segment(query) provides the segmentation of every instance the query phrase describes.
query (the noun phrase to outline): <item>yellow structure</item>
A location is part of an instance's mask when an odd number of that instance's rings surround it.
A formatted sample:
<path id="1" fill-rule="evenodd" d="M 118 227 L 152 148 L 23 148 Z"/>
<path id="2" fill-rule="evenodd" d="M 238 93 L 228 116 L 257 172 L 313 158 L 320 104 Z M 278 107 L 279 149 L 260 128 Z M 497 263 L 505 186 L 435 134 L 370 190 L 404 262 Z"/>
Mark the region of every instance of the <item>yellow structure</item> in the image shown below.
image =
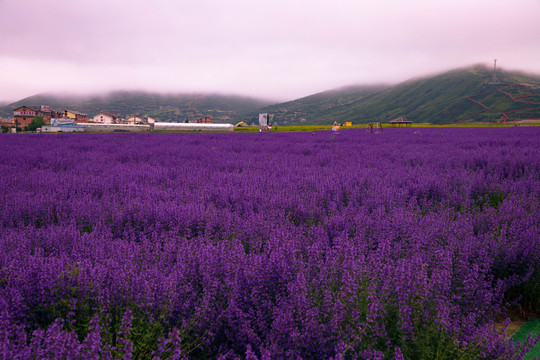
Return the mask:
<path id="1" fill-rule="evenodd" d="M 76 114 L 73 112 L 69 110 L 65 110 L 65 116 L 68 118 L 72 119 L 76 119 Z"/>
<path id="2" fill-rule="evenodd" d="M 347 127 L 351 127 L 352 126 L 352 122 L 345 122 L 345 126 Z"/>
<path id="3" fill-rule="evenodd" d="M 89 119 L 88 118 L 87 114 L 84 114 L 79 112 L 67 110 L 65 110 L 64 113 L 64 117 L 68 118 L 73 119 L 77 122 L 85 122 Z"/>

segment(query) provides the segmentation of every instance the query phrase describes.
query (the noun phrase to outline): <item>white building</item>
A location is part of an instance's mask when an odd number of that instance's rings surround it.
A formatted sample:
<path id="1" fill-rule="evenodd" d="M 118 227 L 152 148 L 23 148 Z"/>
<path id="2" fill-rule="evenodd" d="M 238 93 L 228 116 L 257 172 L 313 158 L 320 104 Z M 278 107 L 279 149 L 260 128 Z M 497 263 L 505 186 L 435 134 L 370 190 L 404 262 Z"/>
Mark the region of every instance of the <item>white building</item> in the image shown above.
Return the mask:
<path id="1" fill-rule="evenodd" d="M 114 119 L 114 117 L 108 114 L 103 113 L 99 113 L 93 117 L 93 122 L 95 123 L 108 124 L 112 124 Z"/>
<path id="2" fill-rule="evenodd" d="M 234 126 L 231 124 L 219 124 L 197 123 L 174 123 L 158 122 L 154 122 L 154 130 L 165 131 L 195 131 L 226 132 L 230 132 L 234 131 Z"/>
<path id="3" fill-rule="evenodd" d="M 150 125 L 138 125 L 118 123 L 116 124 L 110 124 L 88 123 L 80 123 L 77 125 L 83 127 L 85 132 L 140 132 L 151 131 Z"/>
<path id="4" fill-rule="evenodd" d="M 126 120 L 127 124 L 135 124 L 133 125 L 142 124 L 151 124 L 155 123 L 155 120 L 149 117 L 145 116 L 138 115 L 134 115 L 133 116 L 129 116 Z"/>
<path id="5" fill-rule="evenodd" d="M 54 133 L 65 132 L 84 132 L 85 128 L 81 126 L 73 126 L 75 125 L 69 126 L 61 126 L 45 125 L 40 128 L 40 132 Z"/>

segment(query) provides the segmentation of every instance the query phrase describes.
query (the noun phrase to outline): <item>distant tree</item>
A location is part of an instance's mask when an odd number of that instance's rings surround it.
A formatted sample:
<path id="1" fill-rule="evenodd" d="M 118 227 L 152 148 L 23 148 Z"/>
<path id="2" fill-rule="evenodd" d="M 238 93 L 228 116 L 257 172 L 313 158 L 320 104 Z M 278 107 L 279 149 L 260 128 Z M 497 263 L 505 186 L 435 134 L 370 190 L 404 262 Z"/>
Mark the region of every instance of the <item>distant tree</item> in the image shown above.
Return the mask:
<path id="1" fill-rule="evenodd" d="M 8 133 L 10 128 L 8 126 L 4 125 L 1 126 L 2 133 Z"/>
<path id="2" fill-rule="evenodd" d="M 37 116 L 32 119 L 30 124 L 29 125 L 25 127 L 25 131 L 36 131 L 36 129 L 41 127 L 44 125 L 46 125 L 46 123 L 43 118 L 44 117 L 38 116 Z"/>

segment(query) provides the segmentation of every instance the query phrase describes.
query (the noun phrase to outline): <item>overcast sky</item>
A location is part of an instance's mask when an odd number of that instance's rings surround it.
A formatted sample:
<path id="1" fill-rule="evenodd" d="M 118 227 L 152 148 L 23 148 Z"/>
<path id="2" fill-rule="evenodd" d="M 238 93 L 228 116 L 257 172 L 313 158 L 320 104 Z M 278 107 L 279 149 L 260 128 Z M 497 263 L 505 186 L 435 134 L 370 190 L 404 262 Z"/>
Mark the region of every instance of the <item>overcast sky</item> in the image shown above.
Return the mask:
<path id="1" fill-rule="evenodd" d="M 118 89 L 132 89 L 167 92 L 211 92 L 230 93 L 276 100 L 290 100 L 349 84 L 392 83 L 479 63 L 491 66 L 496 57 L 498 66 L 510 70 L 515 69 L 540 74 L 540 0 L 210 0 L 0 0 L 0 101 L 13 101 L 42 92 L 97 93 Z"/>

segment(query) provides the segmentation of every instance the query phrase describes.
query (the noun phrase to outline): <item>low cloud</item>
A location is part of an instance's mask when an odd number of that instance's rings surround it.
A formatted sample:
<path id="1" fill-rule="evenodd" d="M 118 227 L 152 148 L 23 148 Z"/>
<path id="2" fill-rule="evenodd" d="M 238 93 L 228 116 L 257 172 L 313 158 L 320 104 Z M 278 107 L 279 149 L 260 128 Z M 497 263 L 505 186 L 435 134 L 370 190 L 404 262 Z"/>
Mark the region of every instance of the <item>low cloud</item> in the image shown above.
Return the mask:
<path id="1" fill-rule="evenodd" d="M 280 0 L 255 2 L 246 0 L 154 1 L 51 0 L 46 2 L 27 0 L 2 0 L 0 4 L 0 31 L 2 38 L 0 49 L 0 99 L 14 99 L 41 91 L 64 89 L 68 91 L 95 91 L 130 88 L 167 91 L 220 91 L 287 100 L 346 84 L 401 81 L 408 78 L 480 62 L 489 63 L 496 57 L 502 67 L 540 73 L 540 23 L 536 18 L 540 11 L 540 1 L 524 0 L 510 6 L 506 0 L 460 0 L 444 3 L 424 0 L 367 2 L 348 0 L 324 1 Z"/>

